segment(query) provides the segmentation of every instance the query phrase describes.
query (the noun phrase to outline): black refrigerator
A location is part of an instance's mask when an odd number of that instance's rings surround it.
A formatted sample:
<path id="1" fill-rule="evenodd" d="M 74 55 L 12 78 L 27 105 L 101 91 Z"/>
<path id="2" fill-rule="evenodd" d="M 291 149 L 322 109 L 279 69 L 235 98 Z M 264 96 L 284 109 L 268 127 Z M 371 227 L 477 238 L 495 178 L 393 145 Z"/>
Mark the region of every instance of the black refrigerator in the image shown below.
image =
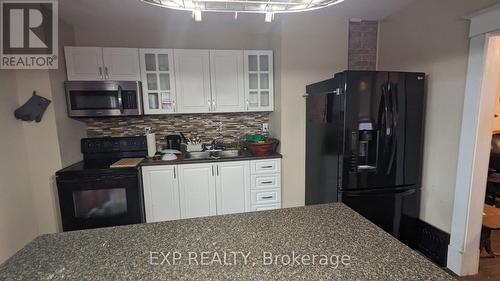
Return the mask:
<path id="1" fill-rule="evenodd" d="M 382 71 L 346 71 L 337 74 L 331 79 L 306 86 L 307 121 L 306 126 L 306 205 L 339 202 L 344 203 L 392 235 L 410 246 L 414 246 L 413 238 L 415 234 L 420 206 L 420 194 L 423 139 L 425 73 L 386 72 Z"/>

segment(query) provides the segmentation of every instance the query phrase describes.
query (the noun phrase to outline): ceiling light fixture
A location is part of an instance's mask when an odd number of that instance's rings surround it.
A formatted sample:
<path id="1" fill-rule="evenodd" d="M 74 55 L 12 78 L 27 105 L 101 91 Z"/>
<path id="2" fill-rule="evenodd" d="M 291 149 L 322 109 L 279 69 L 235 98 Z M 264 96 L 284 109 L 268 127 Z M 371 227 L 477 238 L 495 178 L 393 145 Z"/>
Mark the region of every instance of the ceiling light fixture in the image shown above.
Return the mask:
<path id="1" fill-rule="evenodd" d="M 344 2 L 344 0 L 140 0 L 143 2 L 154 5 L 171 9 L 188 11 L 192 11 L 195 21 L 201 21 L 201 12 L 235 13 L 235 19 L 238 17 L 238 13 L 256 13 L 265 14 L 265 22 L 272 22 L 275 14 L 284 13 L 291 13 L 315 10 L 327 7 Z"/>
<path id="2" fill-rule="evenodd" d="M 201 22 L 202 20 L 202 14 L 201 9 L 197 8 L 196 7 L 193 11 L 193 17 L 196 22 Z"/>
<path id="3" fill-rule="evenodd" d="M 266 12 L 265 15 L 265 22 L 269 22 L 268 23 L 272 22 L 272 21 L 274 17 L 274 16 L 273 12 Z"/>

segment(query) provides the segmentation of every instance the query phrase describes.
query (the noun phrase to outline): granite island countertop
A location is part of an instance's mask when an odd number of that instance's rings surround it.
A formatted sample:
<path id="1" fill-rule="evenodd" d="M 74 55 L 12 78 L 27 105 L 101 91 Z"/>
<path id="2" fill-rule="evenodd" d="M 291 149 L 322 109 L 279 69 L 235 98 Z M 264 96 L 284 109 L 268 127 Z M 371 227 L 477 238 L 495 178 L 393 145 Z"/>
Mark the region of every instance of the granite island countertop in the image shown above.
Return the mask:
<path id="1" fill-rule="evenodd" d="M 398 241 L 341 203 L 330 204 L 239 214 L 125 226 L 43 235 L 37 238 L 0 266 L 0 280 L 61 280 L 66 279 L 91 280 L 245 280 L 450 280 L 454 278 L 419 254 Z M 274 260 L 278 255 L 293 257 L 294 253 L 304 256 L 327 256 L 331 263 L 317 263 L 308 265 L 286 264 L 287 259 L 277 258 L 278 262 L 267 265 L 269 256 Z M 209 264 L 202 264 L 204 254 L 208 258 Z M 177 264 L 171 259 L 174 255 L 180 259 Z M 346 258 L 343 263 L 331 257 Z M 246 261 L 242 255 L 248 255 Z M 218 259 L 213 263 L 216 254 Z"/>

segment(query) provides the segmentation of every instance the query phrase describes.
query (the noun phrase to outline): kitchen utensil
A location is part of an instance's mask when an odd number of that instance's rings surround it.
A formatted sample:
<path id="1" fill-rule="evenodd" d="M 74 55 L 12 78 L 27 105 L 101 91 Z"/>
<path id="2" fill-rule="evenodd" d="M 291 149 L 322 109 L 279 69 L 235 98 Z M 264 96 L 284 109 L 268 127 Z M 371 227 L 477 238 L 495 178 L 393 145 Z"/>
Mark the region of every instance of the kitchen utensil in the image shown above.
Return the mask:
<path id="1" fill-rule="evenodd" d="M 111 165 L 110 168 L 124 168 L 135 167 L 141 163 L 144 158 L 125 158 L 121 159 Z"/>
<path id="2" fill-rule="evenodd" d="M 183 140 L 187 145 L 188 141 L 183 132 L 180 132 L 180 134 Z"/>

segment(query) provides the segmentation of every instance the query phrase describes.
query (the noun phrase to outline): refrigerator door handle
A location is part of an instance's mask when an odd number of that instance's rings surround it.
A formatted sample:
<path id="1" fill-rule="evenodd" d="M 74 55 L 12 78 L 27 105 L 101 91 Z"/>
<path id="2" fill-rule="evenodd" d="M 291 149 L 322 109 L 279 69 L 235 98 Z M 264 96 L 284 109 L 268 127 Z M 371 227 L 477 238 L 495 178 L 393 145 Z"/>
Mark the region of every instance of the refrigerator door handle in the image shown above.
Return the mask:
<path id="1" fill-rule="evenodd" d="M 397 125 L 397 121 L 398 117 L 397 114 L 398 110 L 397 105 L 397 91 L 396 87 L 389 83 L 387 88 L 390 99 L 391 107 L 390 105 L 391 119 L 391 124 L 390 128 L 391 132 L 391 136 L 390 140 L 391 144 L 391 149 L 389 161 L 386 172 L 386 175 L 390 175 L 393 167 L 396 155 L 397 147 L 397 136 L 395 132 Z"/>

